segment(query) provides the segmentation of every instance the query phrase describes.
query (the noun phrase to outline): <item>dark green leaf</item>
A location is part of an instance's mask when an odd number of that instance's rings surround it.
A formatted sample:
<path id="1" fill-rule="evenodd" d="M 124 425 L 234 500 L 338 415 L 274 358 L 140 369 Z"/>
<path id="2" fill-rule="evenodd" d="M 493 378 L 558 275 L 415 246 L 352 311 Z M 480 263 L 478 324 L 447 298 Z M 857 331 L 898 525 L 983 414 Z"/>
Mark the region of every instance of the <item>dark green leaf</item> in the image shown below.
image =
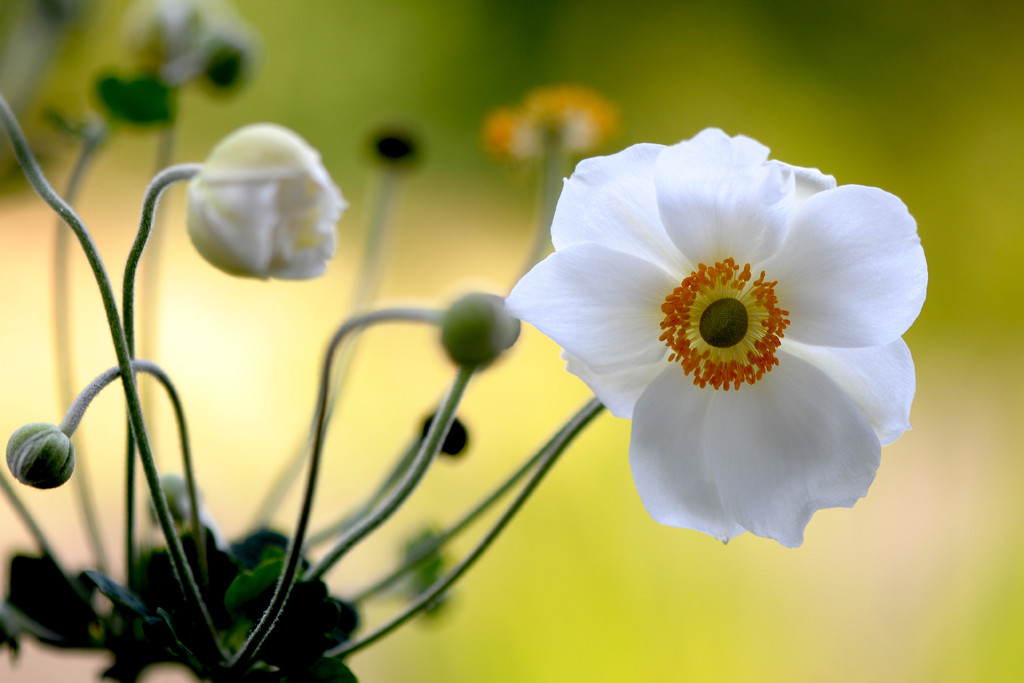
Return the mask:
<path id="1" fill-rule="evenodd" d="M 338 659 L 323 657 L 308 669 L 300 673 L 287 675 L 281 683 L 314 683 L 318 682 L 329 683 L 358 683 L 356 677 L 343 661 Z"/>
<path id="2" fill-rule="evenodd" d="M 88 593 L 79 582 L 77 590 L 63 575 L 50 558 L 18 555 L 12 559 L 10 571 L 9 604 L 57 637 L 41 636 L 40 639 L 51 644 L 66 647 L 93 647 L 91 632 L 96 616 L 91 606 L 79 595 Z"/>
<path id="3" fill-rule="evenodd" d="M 173 118 L 173 90 L 156 77 L 145 75 L 126 79 L 115 75 L 108 75 L 97 80 L 97 92 L 102 103 L 115 118 L 128 122 L 141 125 L 148 125 L 169 123 Z"/>
<path id="4" fill-rule="evenodd" d="M 275 547 L 269 545 L 264 552 L 264 561 L 251 571 L 244 571 L 238 574 L 225 593 L 224 603 L 229 612 L 250 617 L 258 617 L 269 602 L 271 592 L 284 567 L 283 551 Z"/>

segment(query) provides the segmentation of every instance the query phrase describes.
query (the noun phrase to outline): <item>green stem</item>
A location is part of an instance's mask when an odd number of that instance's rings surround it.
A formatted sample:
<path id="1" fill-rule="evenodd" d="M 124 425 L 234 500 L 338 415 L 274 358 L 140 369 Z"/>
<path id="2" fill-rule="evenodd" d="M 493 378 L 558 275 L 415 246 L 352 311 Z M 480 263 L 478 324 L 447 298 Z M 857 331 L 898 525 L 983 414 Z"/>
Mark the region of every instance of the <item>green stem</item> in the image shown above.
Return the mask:
<path id="1" fill-rule="evenodd" d="M 197 489 L 193 472 L 190 443 L 183 405 L 172 381 L 165 371 L 156 364 L 147 360 L 132 360 L 133 373 L 143 372 L 156 378 L 165 390 L 172 405 L 177 423 L 191 511 L 194 538 L 198 545 L 197 552 L 205 585 L 208 577 L 204 530 L 200 522 Z M 99 393 L 117 378 L 121 377 L 120 367 L 113 367 L 97 377 L 75 397 L 58 428 L 69 437 L 76 431 L 89 406 Z"/>
<path id="2" fill-rule="evenodd" d="M 72 336 L 70 314 L 70 275 L 69 252 L 71 232 L 65 229 L 63 221 L 58 221 L 54 251 L 54 282 L 53 305 L 55 370 L 57 380 L 59 406 L 68 406 L 74 397 L 74 379 L 75 373 L 71 345 Z M 76 446 L 79 456 L 78 471 L 73 484 L 91 548 L 99 571 L 107 574 L 107 562 L 89 480 L 87 466 L 82 463 L 89 459 L 81 457 L 85 449 L 79 442 Z M 107 127 L 101 122 L 86 125 L 81 129 L 82 145 L 68 182 L 64 197 L 69 204 L 73 204 L 89 164 L 107 133 Z"/>
<path id="3" fill-rule="evenodd" d="M 454 524 L 431 538 L 431 542 L 423 544 L 416 553 L 408 557 L 402 564 L 380 579 L 351 598 L 350 602 L 359 603 L 376 594 L 389 588 L 422 561 L 437 551 L 467 528 L 520 481 L 546 454 L 547 445 L 528 458 L 497 487 L 466 512 Z"/>
<path id="4" fill-rule="evenodd" d="M 71 208 L 54 191 L 46 179 L 6 101 L 0 95 L 0 121 L 8 136 L 24 174 L 37 193 L 73 230 L 84 252 L 99 289 L 118 365 L 122 373 L 122 382 L 132 430 L 139 446 L 139 452 L 156 513 L 166 541 L 173 571 L 187 602 L 193 606 L 208 630 L 213 646 L 224 656 L 224 651 L 191 570 L 186 560 L 181 542 L 176 532 L 160 482 L 147 436 L 136 383 L 131 371 L 131 357 L 119 314 L 111 282 L 88 229 Z"/>
<path id="5" fill-rule="evenodd" d="M 64 571 L 62 563 L 58 559 L 53 547 L 49 542 L 43 531 L 27 508 L 20 499 L 14 489 L 7 480 L 6 475 L 0 475 L 0 485 L 12 506 L 35 540 L 41 552 L 52 560 L 64 576 L 68 579 L 68 574 Z"/>
<path id="6" fill-rule="evenodd" d="M 412 464 L 418 451 L 422 439 L 417 439 L 407 447 L 391 470 L 372 495 L 358 508 L 324 529 L 311 535 L 306 544 L 307 549 L 326 541 L 352 526 L 356 520 L 368 514 L 386 495 L 400 479 L 402 475 Z"/>
<path id="7" fill-rule="evenodd" d="M 398 615 L 366 636 L 354 642 L 340 646 L 325 653 L 328 657 L 345 657 L 375 642 L 403 624 L 431 604 L 463 575 L 487 549 L 527 500 L 560 456 L 574 439 L 603 409 L 603 405 L 596 399 L 591 399 L 541 450 L 543 456 L 539 461 L 535 470 L 520 492 L 501 516 L 479 542 L 462 561 L 441 579 L 423 593 Z"/>
<path id="8" fill-rule="evenodd" d="M 139 262 L 150 238 L 158 203 L 163 193 L 170 185 L 194 177 L 202 167 L 198 164 L 183 164 L 160 171 L 151 181 L 145 193 L 139 228 L 125 266 L 122 289 L 123 325 L 129 356 L 135 358 L 135 280 Z M 129 586 L 133 586 L 136 563 L 135 540 L 135 442 L 133 432 L 129 429 L 126 436 L 125 533 L 125 551 Z"/>
<path id="9" fill-rule="evenodd" d="M 337 349 L 351 333 L 382 322 L 423 322 L 437 325 L 442 314 L 435 310 L 404 309 L 386 309 L 361 315 L 348 321 L 335 333 L 328 346 L 322 367 L 313 430 L 313 441 L 306 486 L 301 509 L 294 534 L 290 541 L 281 574 L 278 578 L 270 603 L 257 624 L 241 647 L 227 663 L 228 669 L 237 670 L 244 667 L 253 660 L 272 631 L 287 601 L 296 580 L 315 490 L 325 433 L 328 396 L 331 381 L 333 360 Z"/>
<path id="10" fill-rule="evenodd" d="M 550 246 L 550 232 L 553 218 L 562 187 L 563 171 L 568 158 L 558 134 L 548 132 L 545 139 L 542 167 L 538 181 L 538 199 L 537 220 L 531 246 L 527 254 L 527 258 L 518 272 L 517 281 L 537 263 L 545 257 Z"/>
<path id="11" fill-rule="evenodd" d="M 370 305 L 376 296 L 380 281 L 384 254 L 391 230 L 393 214 L 397 199 L 402 171 L 389 165 L 384 168 L 373 206 L 359 275 L 356 281 L 350 311 L 359 311 Z M 312 428 L 306 438 L 283 469 L 257 511 L 253 525 L 258 528 L 266 525 L 301 472 L 303 463 L 312 443 Z M 329 424 L 350 371 L 356 345 L 346 346 L 338 360 L 327 410 L 326 419 Z"/>
<path id="12" fill-rule="evenodd" d="M 461 366 L 433 421 L 411 465 L 398 483 L 372 512 L 357 521 L 339 538 L 334 547 L 304 575 L 311 580 L 319 579 L 356 544 L 390 517 L 409 496 L 422 479 L 434 458 L 439 451 L 454 419 L 456 410 L 475 368 Z"/>

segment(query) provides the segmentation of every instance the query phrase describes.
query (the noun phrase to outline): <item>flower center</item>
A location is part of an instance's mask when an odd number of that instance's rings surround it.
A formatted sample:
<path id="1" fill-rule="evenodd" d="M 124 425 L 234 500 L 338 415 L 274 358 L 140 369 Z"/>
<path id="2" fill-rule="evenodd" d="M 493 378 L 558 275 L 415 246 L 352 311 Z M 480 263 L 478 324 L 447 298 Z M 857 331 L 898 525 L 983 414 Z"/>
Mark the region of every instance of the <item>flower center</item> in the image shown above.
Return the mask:
<path id="1" fill-rule="evenodd" d="M 699 328 L 700 335 L 708 345 L 719 348 L 728 348 L 740 342 L 746 335 L 748 328 L 748 317 L 747 310 L 743 303 L 733 298 L 724 298 L 716 300 L 709 304 L 700 317 Z"/>
<path id="2" fill-rule="evenodd" d="M 662 333 L 659 338 L 671 351 L 669 362 L 679 361 L 686 374 L 693 376 L 695 385 L 726 390 L 737 389 L 745 382 L 752 385 L 779 363 L 774 351 L 780 346 L 784 330 L 790 322 L 786 317 L 790 312 L 778 308 L 774 288 L 777 282 L 766 282 L 764 271 L 756 280 L 752 279 L 750 264 L 739 267 L 731 257 L 709 266 L 702 263 L 667 296 L 662 306 L 665 317 L 661 324 Z"/>

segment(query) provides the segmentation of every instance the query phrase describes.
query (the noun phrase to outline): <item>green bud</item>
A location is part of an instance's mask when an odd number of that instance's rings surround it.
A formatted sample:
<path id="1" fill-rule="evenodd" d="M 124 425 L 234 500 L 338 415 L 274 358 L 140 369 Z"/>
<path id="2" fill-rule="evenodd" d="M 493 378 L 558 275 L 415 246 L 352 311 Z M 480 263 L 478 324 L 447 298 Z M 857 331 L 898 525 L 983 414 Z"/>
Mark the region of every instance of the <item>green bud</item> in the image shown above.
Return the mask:
<path id="1" fill-rule="evenodd" d="M 48 423 L 31 423 L 16 430 L 9 440 L 7 447 L 7 461 L 9 469 L 16 479 L 24 484 L 41 489 L 55 488 L 69 480 L 73 472 L 75 463 L 74 448 L 70 438 L 55 425 Z"/>
<path id="2" fill-rule="evenodd" d="M 519 320 L 507 313 L 502 297 L 479 293 L 471 293 L 455 301 L 443 316 L 441 327 L 441 341 L 448 355 L 455 363 L 465 366 L 482 366 L 490 363 L 514 344 L 519 335 L 521 325 Z"/>

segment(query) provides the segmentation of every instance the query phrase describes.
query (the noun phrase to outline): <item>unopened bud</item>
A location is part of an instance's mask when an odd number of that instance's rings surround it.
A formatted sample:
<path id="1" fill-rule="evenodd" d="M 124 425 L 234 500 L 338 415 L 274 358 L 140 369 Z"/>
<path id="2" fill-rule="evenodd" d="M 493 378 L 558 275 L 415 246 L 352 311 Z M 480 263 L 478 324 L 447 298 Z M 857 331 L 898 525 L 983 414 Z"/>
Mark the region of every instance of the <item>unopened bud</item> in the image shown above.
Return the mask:
<path id="1" fill-rule="evenodd" d="M 16 479 L 26 485 L 41 489 L 55 488 L 69 480 L 73 472 L 75 463 L 74 448 L 70 438 L 55 425 L 48 423 L 32 423 L 17 429 L 9 439 L 6 452 L 8 467 Z"/>
<path id="2" fill-rule="evenodd" d="M 519 335 L 521 325 L 519 320 L 513 317 L 506 311 L 503 299 L 495 295 L 471 293 L 454 302 L 443 317 L 441 327 L 441 341 L 450 358 L 456 363 L 465 366 L 482 366 L 490 363 L 514 344 Z"/>

